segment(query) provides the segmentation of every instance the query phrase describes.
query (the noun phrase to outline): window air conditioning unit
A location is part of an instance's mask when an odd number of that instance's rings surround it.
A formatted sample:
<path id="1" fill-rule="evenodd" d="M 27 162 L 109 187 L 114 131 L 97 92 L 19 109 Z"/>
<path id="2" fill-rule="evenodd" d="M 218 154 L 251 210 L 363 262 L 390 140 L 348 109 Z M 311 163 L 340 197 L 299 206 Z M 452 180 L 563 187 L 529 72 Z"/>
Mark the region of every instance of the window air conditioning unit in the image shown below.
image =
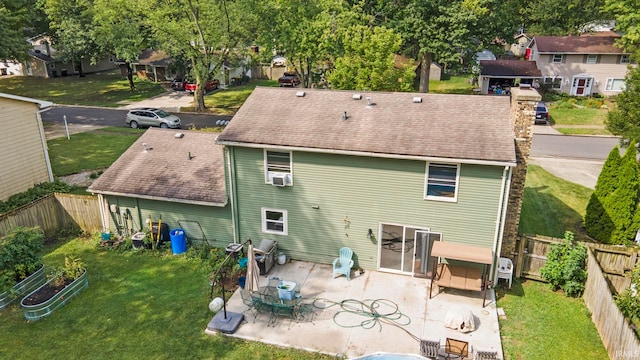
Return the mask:
<path id="1" fill-rule="evenodd" d="M 288 179 L 289 174 L 283 173 L 273 173 L 269 175 L 271 179 L 271 184 L 274 186 L 282 187 L 286 186 L 289 182 L 289 177 Z"/>

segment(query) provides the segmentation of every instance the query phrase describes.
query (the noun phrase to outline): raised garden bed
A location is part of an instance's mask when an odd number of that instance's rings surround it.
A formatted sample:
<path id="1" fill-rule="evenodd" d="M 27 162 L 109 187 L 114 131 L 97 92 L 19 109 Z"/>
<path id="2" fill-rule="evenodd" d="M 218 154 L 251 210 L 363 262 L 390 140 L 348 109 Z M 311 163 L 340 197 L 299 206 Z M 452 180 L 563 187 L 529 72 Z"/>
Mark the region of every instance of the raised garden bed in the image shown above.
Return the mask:
<path id="1" fill-rule="evenodd" d="M 6 291 L 0 294 L 0 310 L 12 303 L 15 299 L 20 298 L 27 294 L 31 292 L 42 285 L 46 282 L 46 276 L 44 266 L 43 264 L 39 269 L 29 276 L 12 287 L 11 290 Z"/>
<path id="2" fill-rule="evenodd" d="M 22 299 L 21 304 L 24 311 L 24 315 L 27 320 L 35 321 L 47 316 L 60 307 L 88 286 L 88 280 L 86 276 L 86 269 L 83 269 L 83 273 L 76 280 L 65 282 L 64 287 L 56 287 L 53 283 L 53 278 L 46 283 L 30 293 Z"/>

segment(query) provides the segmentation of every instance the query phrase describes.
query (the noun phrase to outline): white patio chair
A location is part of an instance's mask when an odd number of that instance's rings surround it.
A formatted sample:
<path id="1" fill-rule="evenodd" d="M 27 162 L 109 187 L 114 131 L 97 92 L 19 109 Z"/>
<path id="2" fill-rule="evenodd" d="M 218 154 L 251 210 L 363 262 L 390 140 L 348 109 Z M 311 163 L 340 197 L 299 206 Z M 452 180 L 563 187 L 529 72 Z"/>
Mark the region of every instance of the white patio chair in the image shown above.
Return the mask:
<path id="1" fill-rule="evenodd" d="M 501 257 L 499 259 L 497 279 L 504 279 L 508 280 L 508 284 L 509 289 L 511 288 L 513 275 L 513 271 L 514 267 L 512 262 L 511 259 Z"/>

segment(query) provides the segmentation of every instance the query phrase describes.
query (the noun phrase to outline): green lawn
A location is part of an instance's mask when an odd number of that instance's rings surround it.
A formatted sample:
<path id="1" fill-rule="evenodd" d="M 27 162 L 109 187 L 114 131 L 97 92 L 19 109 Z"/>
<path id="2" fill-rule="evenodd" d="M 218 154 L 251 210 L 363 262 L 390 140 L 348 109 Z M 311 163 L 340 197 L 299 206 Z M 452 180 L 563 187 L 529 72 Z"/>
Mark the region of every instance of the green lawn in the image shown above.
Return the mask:
<path id="1" fill-rule="evenodd" d="M 92 106 L 117 107 L 158 95 L 166 91 L 160 84 L 142 80 L 135 80 L 136 90 L 131 93 L 127 80 L 121 76 L 119 72 L 89 74 L 84 77 L 72 76 L 47 79 L 43 78 L 22 76 L 0 77 L 0 92 L 50 101 L 59 104 Z"/>
<path id="2" fill-rule="evenodd" d="M 65 137 L 54 139 L 48 141 L 49 155 L 53 170 L 54 176 L 62 176 L 77 173 L 84 171 L 90 171 L 102 169 L 109 167 L 113 162 L 143 134 L 144 130 L 119 127 L 110 127 L 88 132 L 71 135 L 69 140 Z"/>
<path id="3" fill-rule="evenodd" d="M 204 330 L 213 315 L 208 309 L 209 298 L 208 269 L 202 266 L 200 261 L 183 256 L 159 255 L 131 252 L 97 251 L 95 238 L 80 238 L 47 246 L 44 261 L 47 266 L 63 266 L 66 254 L 80 257 L 87 266 L 89 287 L 47 318 L 34 322 L 25 321 L 20 306 L 13 305 L 0 312 L 0 359 L 13 359 L 221 359 L 242 360 L 249 359 L 330 359 L 334 357 L 290 349 L 283 349 L 256 342 L 242 341 L 219 335 L 214 337 L 205 334 Z"/>
<path id="4" fill-rule="evenodd" d="M 277 87 L 278 83 L 277 80 L 253 80 L 248 83 L 238 86 L 230 86 L 229 88 L 217 91 L 204 97 L 205 105 L 210 113 L 222 115 L 233 115 L 242 105 L 256 86 L 264 86 Z M 193 107 L 183 107 L 180 111 L 193 111 Z"/>
<path id="5" fill-rule="evenodd" d="M 526 181 L 519 229 L 519 233 L 544 235 L 563 239 L 565 230 L 573 231 L 577 240 L 590 241 L 582 226 L 582 219 L 585 213 L 587 204 L 593 190 L 586 187 L 563 180 L 551 174 L 539 166 L 529 164 Z"/>
<path id="6" fill-rule="evenodd" d="M 529 280 L 524 282 L 514 281 L 512 290 L 505 290 L 502 286 L 496 290 L 497 306 L 505 309 L 506 319 L 500 319 L 500 327 L 503 345 L 504 358 L 512 360 L 546 360 L 551 358 L 560 360 L 587 359 L 608 359 L 608 355 L 603 345 L 595 326 L 591 320 L 589 312 L 581 298 L 567 298 L 560 292 L 551 291 L 548 284 Z"/>
<path id="7" fill-rule="evenodd" d="M 472 75 L 458 75 L 456 76 L 452 76 L 447 79 L 444 75 L 445 80 L 436 81 L 434 80 L 429 81 L 429 89 L 431 93 L 459 94 L 474 94 L 473 90 L 474 86 L 473 87 L 471 81 Z"/>
<path id="8" fill-rule="evenodd" d="M 604 126 L 604 121 L 606 118 L 608 110 L 604 109 L 579 108 L 565 109 L 566 108 L 559 109 L 550 107 L 549 111 L 552 123 L 557 126 L 568 125 L 587 125 Z"/>

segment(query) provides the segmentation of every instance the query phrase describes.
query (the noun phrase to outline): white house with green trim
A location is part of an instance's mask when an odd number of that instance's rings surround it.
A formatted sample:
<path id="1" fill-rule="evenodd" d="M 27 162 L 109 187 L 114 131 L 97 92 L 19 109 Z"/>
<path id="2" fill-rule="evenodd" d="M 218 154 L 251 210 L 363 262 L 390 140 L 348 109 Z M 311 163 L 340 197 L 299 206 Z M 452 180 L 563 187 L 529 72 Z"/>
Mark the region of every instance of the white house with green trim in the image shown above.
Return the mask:
<path id="1" fill-rule="evenodd" d="M 217 143 L 223 146 L 230 194 L 231 214 L 237 241 L 267 238 L 278 241 L 278 247 L 294 259 L 330 264 L 342 246 L 352 247 L 357 265 L 362 268 L 419 276 L 429 276 L 434 258 L 430 256 L 431 246 L 436 241 L 464 244 L 491 249 L 496 259 L 501 252 L 513 170 L 517 166 L 516 141 L 511 120 L 513 116 L 509 98 L 415 93 L 395 93 L 271 88 L 257 87 L 217 139 Z"/>

